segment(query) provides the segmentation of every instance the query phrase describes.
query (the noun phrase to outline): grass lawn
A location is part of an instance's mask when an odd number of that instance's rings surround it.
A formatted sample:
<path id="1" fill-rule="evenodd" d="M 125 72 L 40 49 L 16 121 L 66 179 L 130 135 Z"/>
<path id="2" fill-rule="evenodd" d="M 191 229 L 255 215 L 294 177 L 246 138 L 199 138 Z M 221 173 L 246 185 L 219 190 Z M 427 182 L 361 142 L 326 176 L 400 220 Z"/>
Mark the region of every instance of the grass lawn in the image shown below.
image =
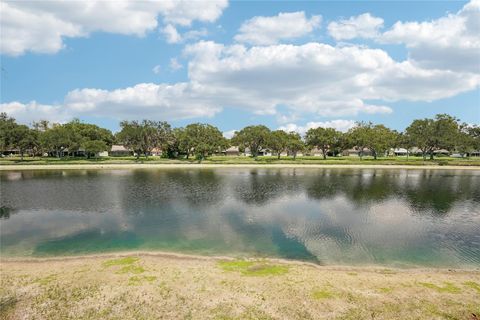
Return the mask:
<path id="1" fill-rule="evenodd" d="M 255 159 L 251 157 L 239 156 L 241 157 L 223 156 L 213 156 L 206 159 L 201 163 L 208 164 L 299 164 L 303 165 L 314 164 L 329 164 L 340 165 L 344 164 L 365 165 L 433 165 L 468 166 L 480 166 L 480 157 L 463 158 L 441 157 L 437 157 L 433 160 L 425 160 L 421 157 L 386 157 L 379 158 L 376 160 L 371 157 L 365 157 L 361 160 L 358 156 L 330 157 L 325 160 L 321 157 L 299 157 L 295 160 L 291 157 L 282 157 L 278 160 L 276 156 L 262 156 Z M 96 159 L 76 158 L 66 158 L 38 157 L 34 158 L 30 157 L 25 157 L 23 161 L 18 157 L 5 157 L 0 159 L 0 165 L 38 165 L 59 164 L 63 165 L 68 164 L 133 164 L 138 163 L 161 164 L 178 164 L 199 163 L 194 159 L 169 159 L 151 156 L 147 158 L 141 157 L 138 162 L 135 157 L 104 157 Z"/>
<path id="2" fill-rule="evenodd" d="M 480 312 L 480 271 L 434 269 L 387 269 L 379 267 L 325 267 L 293 262 L 289 263 L 264 259 L 260 260 L 225 260 L 203 257 L 156 255 L 112 256 L 20 261 L 1 261 L 0 266 L 0 319 L 352 319 L 476 319 Z"/>

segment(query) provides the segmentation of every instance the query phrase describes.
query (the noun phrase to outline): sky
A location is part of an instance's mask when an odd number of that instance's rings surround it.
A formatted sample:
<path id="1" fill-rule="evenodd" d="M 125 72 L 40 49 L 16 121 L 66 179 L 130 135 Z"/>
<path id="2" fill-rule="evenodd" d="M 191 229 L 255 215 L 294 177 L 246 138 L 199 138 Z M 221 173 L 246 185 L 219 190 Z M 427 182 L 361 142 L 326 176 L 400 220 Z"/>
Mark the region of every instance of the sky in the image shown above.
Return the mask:
<path id="1" fill-rule="evenodd" d="M 0 4 L 1 111 L 26 124 L 43 119 L 62 123 L 75 118 L 117 131 L 121 120 L 137 120 L 146 119 L 167 121 L 176 127 L 195 122 L 209 123 L 218 127 L 227 137 L 247 125 L 264 124 L 271 128 L 303 133 L 309 128 L 323 126 L 346 131 L 358 121 L 382 123 L 394 129 L 403 130 L 415 119 L 447 113 L 471 124 L 480 124 L 480 0 L 466 1 L 237 1 L 216 0 L 212 1 L 75 1 L 13 1 L 3 0 Z"/>

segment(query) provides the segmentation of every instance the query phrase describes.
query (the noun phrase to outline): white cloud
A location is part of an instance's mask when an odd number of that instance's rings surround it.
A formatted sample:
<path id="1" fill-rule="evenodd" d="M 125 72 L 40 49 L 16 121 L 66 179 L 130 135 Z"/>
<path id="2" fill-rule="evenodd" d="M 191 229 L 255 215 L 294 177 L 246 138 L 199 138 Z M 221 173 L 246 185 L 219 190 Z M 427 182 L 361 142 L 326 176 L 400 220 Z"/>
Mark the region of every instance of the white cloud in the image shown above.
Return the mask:
<path id="1" fill-rule="evenodd" d="M 344 132 L 348 131 L 351 128 L 355 126 L 355 120 L 350 120 L 339 119 L 335 120 L 321 122 L 309 122 L 304 126 L 300 126 L 296 124 L 292 123 L 287 124 L 280 127 L 277 129 L 289 132 L 293 131 L 297 132 L 303 136 L 309 129 L 321 127 L 326 128 L 333 128 L 339 131 Z"/>
<path id="2" fill-rule="evenodd" d="M 153 67 L 155 68 L 152 68 L 153 73 L 158 74 L 161 72 L 161 67 L 160 65 L 156 65 L 156 66 Z"/>
<path id="3" fill-rule="evenodd" d="M 182 37 L 174 26 L 170 24 L 169 24 L 163 28 L 162 28 L 161 32 L 165 35 L 167 43 L 179 43 L 182 41 Z"/>
<path id="4" fill-rule="evenodd" d="M 221 107 L 214 105 L 210 99 L 206 99 L 203 86 L 187 83 L 177 83 L 173 85 L 163 84 L 142 83 L 135 86 L 111 91 L 98 89 L 77 89 L 70 92 L 66 95 L 64 103 L 60 105 L 45 105 L 39 104 L 34 101 L 26 104 L 16 102 L 4 103 L 0 105 L 0 112 L 4 112 L 23 123 L 29 123 L 34 120 L 46 119 L 61 122 L 68 121 L 74 117 L 89 116 L 104 117 L 118 120 L 127 119 L 151 118 L 169 120 L 204 117 L 210 117 L 221 111 Z"/>
<path id="5" fill-rule="evenodd" d="M 6 112 L 9 116 L 13 117 L 17 120 L 22 123 L 30 124 L 34 121 L 43 120 L 47 120 L 51 122 L 57 122 L 61 123 L 70 120 L 72 117 L 62 105 L 50 105 L 40 104 L 35 101 L 30 102 L 25 104 L 20 102 L 14 101 L 15 102 L 4 103 L 0 104 L 0 112 Z"/>
<path id="6" fill-rule="evenodd" d="M 240 33 L 235 36 L 235 41 L 257 45 L 266 45 L 275 44 L 282 40 L 289 40 L 307 35 L 320 26 L 321 20 L 321 16 L 312 16 L 309 20 L 303 11 L 300 12 L 280 13 L 276 16 L 265 17 L 261 16 L 254 17 L 244 22 L 240 28 Z"/>
<path id="7" fill-rule="evenodd" d="M 171 58 L 170 61 L 170 68 L 175 71 L 183 68 L 183 65 L 182 64 L 178 62 L 177 58 Z"/>
<path id="8" fill-rule="evenodd" d="M 202 29 L 196 30 L 191 30 L 187 32 L 183 35 L 183 39 L 186 40 L 196 40 L 200 38 L 205 37 L 209 34 L 208 33 L 207 29 L 203 28 Z"/>
<path id="9" fill-rule="evenodd" d="M 1 43 L 0 49 L 2 53 L 10 55 L 20 55 L 28 51 L 40 53 L 56 53 L 64 47 L 63 38 L 68 37 L 85 37 L 92 33 L 97 31 L 127 35 L 143 36 L 148 32 L 154 30 L 158 27 L 158 18 L 162 19 L 165 24 L 173 26 L 177 25 L 190 26 L 193 21 L 208 22 L 213 22 L 219 17 L 228 4 L 226 0 L 197 1 L 177 0 L 153 1 L 137 1 L 129 0 L 107 1 L 98 0 L 82 1 L 59 1 L 1 1 L 0 6 L 2 14 L 0 15 Z"/>
<path id="10" fill-rule="evenodd" d="M 480 73 L 480 0 L 473 0 L 464 6 L 459 12 L 434 20 L 426 22 L 396 22 L 393 27 L 379 36 L 378 41 L 386 43 L 401 43 L 405 44 L 409 51 L 409 59 L 414 63 L 422 68 L 437 69 L 447 69 L 455 71 Z"/>
<path id="11" fill-rule="evenodd" d="M 369 13 L 365 13 L 358 16 L 351 17 L 348 19 L 341 20 L 329 23 L 328 27 L 328 31 L 331 36 L 337 40 L 347 40 L 360 37 L 361 38 L 372 38 L 376 37 L 379 33 L 379 28 L 380 30 L 383 26 L 384 19 L 373 16 Z"/>
<path id="12" fill-rule="evenodd" d="M 77 89 L 68 93 L 65 99 L 65 107 L 75 114 L 90 114 L 94 113 L 96 116 L 109 117 L 119 119 L 126 119 L 152 117 L 171 120 L 177 119 L 203 117 L 210 117 L 222 109 L 218 106 L 213 104 L 211 99 L 206 98 L 205 89 L 203 86 L 191 83 L 177 83 L 172 85 L 166 84 L 143 83 L 130 87 L 111 91 L 96 89 Z"/>
<path id="13" fill-rule="evenodd" d="M 223 137 L 229 139 L 231 139 L 234 135 L 236 131 L 239 131 L 237 130 L 229 130 L 231 131 L 227 131 L 223 132 Z"/>
<path id="14" fill-rule="evenodd" d="M 171 24 L 167 25 L 161 29 L 161 31 L 165 36 L 167 42 L 170 43 L 180 43 L 189 40 L 196 40 L 202 37 L 205 37 L 208 33 L 206 29 L 204 28 L 197 30 L 191 30 L 184 33 L 183 35 L 179 33 L 176 27 Z"/>
<path id="15" fill-rule="evenodd" d="M 191 57 L 189 64 L 189 76 L 191 81 L 205 84 L 215 95 L 216 101 L 222 105 L 241 107 L 260 114 L 274 114 L 278 105 L 286 106 L 290 111 L 327 116 L 350 116 L 362 113 L 388 113 L 392 111 L 387 105 L 367 103 L 368 100 L 393 101 L 405 100 L 416 101 L 431 101 L 448 97 L 477 88 L 480 82 L 479 75 L 455 73 L 447 70 L 428 70 L 419 68 L 408 61 L 396 62 L 383 50 L 355 46 L 337 47 L 319 43 L 309 43 L 302 45 L 275 45 L 248 48 L 242 45 L 227 46 L 211 42 L 203 41 L 186 47 L 185 54 Z"/>
<path id="16" fill-rule="evenodd" d="M 0 18 L 0 27 L 1 31 L 0 40 L 0 52 L 10 55 L 18 55 L 22 54 L 27 50 L 42 53 L 53 53 L 62 49 L 64 45 L 61 37 L 77 37 L 86 35 L 84 31 L 78 26 L 66 21 L 57 18 L 51 14 L 42 12 L 37 14 L 22 10 L 12 6 L 7 2 L 2 1 L 0 4 L 1 11 Z"/>
<path id="17" fill-rule="evenodd" d="M 410 61 L 396 62 L 385 51 L 356 46 L 336 47 L 319 43 L 309 43 L 302 45 L 279 45 L 252 47 L 233 45 L 227 46 L 209 41 L 202 41 L 185 47 L 184 55 L 189 58 L 188 71 L 189 81 L 171 84 L 142 83 L 135 86 L 116 90 L 88 89 L 78 89 L 68 93 L 61 108 L 62 115 L 79 116 L 89 115 L 117 119 L 131 119 L 148 117 L 169 120 L 212 116 L 225 108 L 239 108 L 257 114 L 280 115 L 278 119 L 292 123 L 306 115 L 314 117 L 348 117 L 360 114 L 387 114 L 393 111 L 387 104 L 391 101 L 433 101 L 478 88 L 480 83 L 480 74 L 454 72 L 449 70 L 423 69 Z M 34 114 L 39 118 L 46 118 L 40 110 Z M 18 112 L 23 112 L 24 106 L 17 105 Z M 276 112 L 280 106 L 283 112 Z M 281 115 L 288 115 L 289 120 Z"/>

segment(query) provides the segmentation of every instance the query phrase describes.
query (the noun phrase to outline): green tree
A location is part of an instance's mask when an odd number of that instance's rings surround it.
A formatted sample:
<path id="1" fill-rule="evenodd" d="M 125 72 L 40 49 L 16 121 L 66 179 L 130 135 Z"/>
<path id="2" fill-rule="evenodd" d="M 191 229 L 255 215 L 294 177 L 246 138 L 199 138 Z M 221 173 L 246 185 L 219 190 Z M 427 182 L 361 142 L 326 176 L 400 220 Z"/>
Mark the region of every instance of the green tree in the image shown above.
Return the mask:
<path id="1" fill-rule="evenodd" d="M 457 139 L 459 132 L 459 128 L 458 119 L 445 114 L 439 114 L 433 119 L 420 119 L 414 120 L 406 130 L 406 134 L 411 138 L 413 143 L 421 150 L 424 161 L 428 153 L 430 155 L 430 159 L 434 159 L 434 151 L 443 148 L 450 150 L 454 148 L 456 139 Z"/>
<path id="2" fill-rule="evenodd" d="M 101 140 L 88 140 L 82 144 L 82 148 L 84 149 L 87 156 L 89 158 L 90 158 L 92 154 L 95 158 L 97 158 L 97 154 L 103 151 L 107 150 L 107 145 L 105 141 Z"/>
<path id="3" fill-rule="evenodd" d="M 239 131 L 235 133 L 232 139 L 232 144 L 237 145 L 242 150 L 249 148 L 251 153 L 253 157 L 257 157 L 260 151 L 268 146 L 268 141 L 270 134 L 270 130 L 266 126 L 260 125 L 254 126 L 248 126 Z"/>
<path id="4" fill-rule="evenodd" d="M 356 148 L 359 152 L 359 156 L 362 160 L 364 151 L 367 147 L 369 143 L 369 139 L 370 139 L 372 135 L 371 133 L 371 129 L 373 125 L 371 122 L 366 123 L 364 122 L 358 122 L 355 127 L 351 128 L 347 133 L 346 138 L 347 136 L 347 146 Z"/>
<path id="5" fill-rule="evenodd" d="M 342 134 L 338 131 L 332 128 L 327 128 L 320 127 L 316 128 L 312 128 L 307 131 L 305 138 L 306 144 L 310 147 L 315 147 L 321 150 L 323 155 L 323 159 L 327 159 L 327 153 L 329 149 L 333 149 L 340 144 L 340 141 Z"/>
<path id="6" fill-rule="evenodd" d="M 379 154 L 386 154 L 390 148 L 396 147 L 398 136 L 396 132 L 391 130 L 383 125 L 375 125 L 373 126 L 369 126 L 366 132 L 369 138 L 366 144 L 367 148 L 370 149 L 376 160 Z"/>
<path id="7" fill-rule="evenodd" d="M 287 136 L 287 144 L 286 146 L 288 153 L 292 155 L 294 160 L 295 160 L 298 152 L 304 150 L 305 146 L 304 142 L 302 140 L 300 135 L 296 132 L 289 132 Z"/>
<path id="8" fill-rule="evenodd" d="M 43 149 L 47 150 L 52 153 L 57 157 L 63 157 L 64 151 L 66 149 L 72 144 L 70 135 L 68 133 L 66 128 L 62 125 L 58 124 L 54 124 L 51 128 L 44 132 L 40 137 L 40 143 Z"/>
<path id="9" fill-rule="evenodd" d="M 287 148 L 289 136 L 288 135 L 285 131 L 281 130 L 278 130 L 271 132 L 268 138 L 267 145 L 268 148 L 275 154 L 277 154 L 278 159 L 280 159 L 281 153 L 285 151 Z"/>
<path id="10" fill-rule="evenodd" d="M 116 140 L 123 144 L 128 148 L 134 151 L 138 160 L 142 153 L 147 158 L 154 148 L 167 148 L 168 143 L 172 141 L 173 137 L 171 126 L 167 122 L 144 120 L 142 122 L 134 121 L 123 121 L 120 123 L 121 131 L 116 134 Z"/>
<path id="11" fill-rule="evenodd" d="M 208 124 L 195 123 L 186 126 L 184 132 L 184 138 L 188 140 L 188 145 L 189 150 L 193 153 L 200 162 L 204 159 L 209 155 L 221 151 L 225 148 L 226 144 L 226 140 L 219 129 L 213 126 Z"/>
<path id="12" fill-rule="evenodd" d="M 363 122 L 359 122 L 354 128 L 350 129 L 347 135 L 348 145 L 358 149 L 360 158 L 362 158 L 365 149 L 369 149 L 376 160 L 379 155 L 386 154 L 390 148 L 394 148 L 398 145 L 399 141 L 398 133 L 380 124 L 375 125 L 370 122 L 367 123 Z"/>
<path id="13" fill-rule="evenodd" d="M 193 139 L 190 138 L 185 128 L 175 128 L 174 131 L 175 142 L 175 146 L 177 147 L 179 153 L 184 154 L 185 154 L 187 159 L 189 159 L 190 154 L 192 153 L 193 147 Z"/>
<path id="14" fill-rule="evenodd" d="M 119 143 L 123 144 L 126 148 L 131 150 L 135 153 L 137 160 L 138 160 L 143 151 L 143 136 L 142 138 L 143 133 L 143 129 L 141 124 L 137 121 L 122 121 L 120 124 L 121 129 L 116 135 L 116 139 Z"/>
<path id="15" fill-rule="evenodd" d="M 412 148 L 415 147 L 415 144 L 412 138 L 405 132 L 403 133 L 398 134 L 397 139 L 397 143 L 396 143 L 398 147 L 405 148 L 407 151 L 407 161 L 408 159 Z"/>
<path id="16" fill-rule="evenodd" d="M 480 151 L 480 126 L 475 125 L 473 126 L 468 126 L 468 133 L 469 135 L 472 139 L 473 149 L 476 151 Z"/>
<path id="17" fill-rule="evenodd" d="M 16 125 L 12 132 L 12 143 L 13 147 L 18 148 L 21 156 L 21 161 L 23 161 L 25 152 L 34 148 L 36 143 L 36 137 L 35 132 L 25 125 Z"/>
<path id="18" fill-rule="evenodd" d="M 2 112 L 1 114 L 0 112 L 0 151 L 4 152 L 11 148 L 13 143 L 13 139 L 14 135 L 13 132 L 17 125 L 14 118 L 9 117 L 6 113 Z"/>
<path id="19" fill-rule="evenodd" d="M 470 126 L 464 122 L 463 124 L 459 125 L 459 129 L 456 137 L 455 144 L 455 150 L 460 153 L 462 157 L 471 153 L 479 149 L 480 133 L 480 129 L 474 126 Z"/>
<path id="20" fill-rule="evenodd" d="M 48 130 L 50 126 L 50 124 L 48 120 L 41 120 L 37 122 L 34 121 L 32 124 L 32 128 L 35 130 L 39 131 L 44 132 Z"/>
<path id="21" fill-rule="evenodd" d="M 110 130 L 102 128 L 96 125 L 81 122 L 79 119 L 75 119 L 63 125 L 69 141 L 68 146 L 68 153 L 74 153 L 79 151 L 82 146 L 89 141 L 103 141 L 107 146 L 111 146 L 113 142 L 114 138 Z M 45 123 L 40 122 L 40 123 L 35 125 L 40 128 L 45 128 Z M 47 126 L 48 129 L 48 123 Z"/>

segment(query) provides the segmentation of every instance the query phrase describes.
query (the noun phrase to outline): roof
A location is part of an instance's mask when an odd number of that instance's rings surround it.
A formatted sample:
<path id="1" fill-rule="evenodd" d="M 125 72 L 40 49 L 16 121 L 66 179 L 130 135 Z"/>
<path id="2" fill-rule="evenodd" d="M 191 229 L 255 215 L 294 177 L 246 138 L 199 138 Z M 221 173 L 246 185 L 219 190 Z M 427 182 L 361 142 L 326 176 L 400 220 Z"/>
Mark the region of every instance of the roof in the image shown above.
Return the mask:
<path id="1" fill-rule="evenodd" d="M 232 146 L 227 149 L 226 148 L 226 152 L 239 152 L 239 147 L 237 146 Z"/>
<path id="2" fill-rule="evenodd" d="M 122 145 L 112 145 L 111 150 L 113 152 L 117 151 L 118 152 L 122 152 L 120 151 L 127 152 L 131 150 L 129 150 Z"/>

